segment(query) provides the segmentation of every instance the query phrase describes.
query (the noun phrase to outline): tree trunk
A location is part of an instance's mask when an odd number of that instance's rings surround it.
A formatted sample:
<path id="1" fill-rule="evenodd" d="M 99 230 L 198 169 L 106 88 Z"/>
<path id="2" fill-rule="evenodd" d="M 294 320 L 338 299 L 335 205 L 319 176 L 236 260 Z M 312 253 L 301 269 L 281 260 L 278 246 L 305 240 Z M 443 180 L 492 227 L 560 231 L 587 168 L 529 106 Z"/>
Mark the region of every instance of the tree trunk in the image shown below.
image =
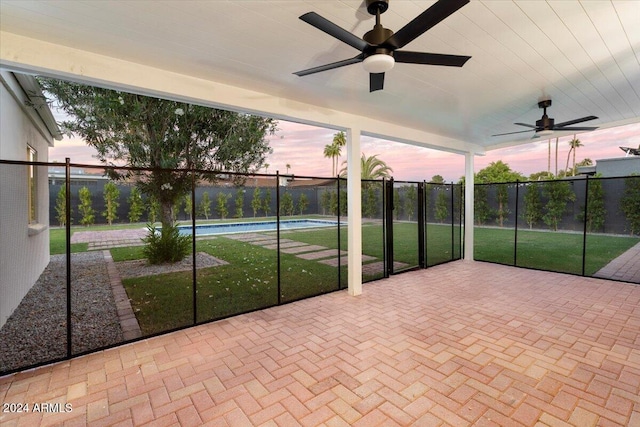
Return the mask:
<path id="1" fill-rule="evenodd" d="M 164 226 L 173 224 L 173 203 L 169 200 L 163 200 L 160 202 L 161 206 L 161 224 Z"/>
<path id="2" fill-rule="evenodd" d="M 570 159 L 571 153 L 573 150 L 573 145 L 570 149 L 570 151 L 568 152 L 566 164 L 565 169 L 566 173 L 565 176 L 568 176 L 568 167 Z"/>

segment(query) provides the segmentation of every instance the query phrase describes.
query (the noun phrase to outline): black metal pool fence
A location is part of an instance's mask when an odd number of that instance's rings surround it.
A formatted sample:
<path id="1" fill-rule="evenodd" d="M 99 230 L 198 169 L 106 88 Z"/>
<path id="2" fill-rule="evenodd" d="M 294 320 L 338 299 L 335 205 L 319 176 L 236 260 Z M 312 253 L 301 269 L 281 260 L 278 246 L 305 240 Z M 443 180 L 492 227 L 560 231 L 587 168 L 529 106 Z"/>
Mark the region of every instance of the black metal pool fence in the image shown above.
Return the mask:
<path id="1" fill-rule="evenodd" d="M 180 169 L 107 168 L 103 166 L 0 160 L 0 232 L 1 240 L 0 303 L 2 309 L 0 335 L 0 375 L 69 358 L 167 332 L 347 288 L 348 269 L 347 184 L 345 179 L 281 174 L 246 174 Z M 475 186 L 476 259 L 518 266 L 589 275 L 608 253 L 612 258 L 638 240 L 637 220 L 623 208 L 634 196 L 629 191 L 640 177 L 608 179 L 578 179 L 562 181 L 560 189 L 552 182 L 537 182 L 479 185 Z M 362 185 L 362 280 L 366 282 L 402 272 L 461 259 L 464 252 L 464 189 L 462 185 L 388 180 L 363 180 Z M 275 220 L 276 230 L 201 237 L 191 240 L 191 253 L 179 264 L 147 266 L 142 251 L 147 224 L 159 224 L 163 209 L 160 199 L 173 191 L 178 192 L 169 209 L 173 220 L 194 230 L 197 225 Z M 302 230 L 284 230 L 280 221 L 300 218 L 332 221 L 336 225 Z M 554 254 L 543 245 L 556 245 L 558 241 L 570 242 L 564 259 L 549 260 L 531 253 Z M 112 174 L 127 175 L 124 179 L 110 181 Z"/>
<path id="2" fill-rule="evenodd" d="M 0 160 L 0 231 L 3 268 L 0 274 L 2 309 L 0 336 L 0 374 L 5 374 L 69 358 L 167 332 L 347 288 L 347 188 L 345 179 L 277 174 L 245 174 L 178 169 L 170 170 L 53 163 Z M 377 280 L 402 270 L 460 259 L 461 217 L 450 210 L 460 206 L 460 186 L 451 184 L 432 190 L 446 193 L 450 212 L 439 218 L 436 227 L 453 230 L 442 235 L 458 241 L 420 252 L 417 235 L 407 241 L 407 236 L 418 227 L 418 202 L 412 189 L 425 183 L 394 183 L 390 181 L 363 181 L 363 281 Z M 175 222 L 193 227 L 202 223 L 276 221 L 276 231 L 200 237 L 191 241 L 191 255 L 177 265 L 148 266 L 143 258 L 141 238 L 148 234 L 147 224 L 160 224 L 162 192 L 179 191 L 180 197 L 174 197 L 171 211 Z M 281 221 L 294 218 L 312 218 L 331 221 L 336 225 L 300 230 L 286 230 L 280 227 Z M 388 214 L 399 231 L 395 254 L 387 250 L 385 223 Z M 395 185 L 394 207 L 382 188 Z M 112 182 L 109 177 L 116 173 L 127 177 Z"/>

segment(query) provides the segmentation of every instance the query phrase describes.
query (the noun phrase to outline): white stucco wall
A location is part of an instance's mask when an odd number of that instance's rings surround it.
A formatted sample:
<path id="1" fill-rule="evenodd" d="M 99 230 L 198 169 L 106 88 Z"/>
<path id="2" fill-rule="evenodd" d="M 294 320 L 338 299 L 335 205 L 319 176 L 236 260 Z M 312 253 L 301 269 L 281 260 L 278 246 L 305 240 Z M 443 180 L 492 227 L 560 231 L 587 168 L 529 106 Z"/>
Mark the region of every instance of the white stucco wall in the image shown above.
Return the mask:
<path id="1" fill-rule="evenodd" d="M 36 281 L 49 261 L 49 236 L 48 227 L 49 221 L 48 204 L 49 196 L 47 170 L 44 166 L 38 167 L 37 176 L 37 192 L 38 198 L 36 210 L 38 226 L 30 226 L 28 222 L 27 167 L 22 165 L 12 165 L 0 164 L 0 327 L 4 324 L 19 303 Z M 30 116 L 12 93 L 18 88 L 13 81 L 0 83 L 0 160 L 27 160 L 27 144 L 37 151 L 38 161 L 48 161 L 48 149 L 51 138 L 47 139 L 43 133 L 43 124 L 37 122 L 37 116 Z"/>

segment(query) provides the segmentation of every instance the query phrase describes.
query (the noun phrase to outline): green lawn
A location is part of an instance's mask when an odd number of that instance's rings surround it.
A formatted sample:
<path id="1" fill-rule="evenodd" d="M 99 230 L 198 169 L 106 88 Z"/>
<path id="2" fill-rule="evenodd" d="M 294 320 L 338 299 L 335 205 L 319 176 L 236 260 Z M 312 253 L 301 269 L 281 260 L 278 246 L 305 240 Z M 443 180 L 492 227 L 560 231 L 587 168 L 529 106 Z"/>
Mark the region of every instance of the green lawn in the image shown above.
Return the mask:
<path id="1" fill-rule="evenodd" d="M 417 238 L 418 228 L 416 223 L 396 222 L 394 226 L 394 260 L 413 266 L 418 266 L 418 249 Z M 428 265 L 432 265 L 452 259 L 451 236 L 451 225 L 428 224 L 427 231 L 427 257 Z M 369 255 L 382 260 L 384 251 L 382 224 L 363 224 L 362 228 L 363 254 Z M 311 244 L 315 244 L 332 248 L 337 248 L 337 233 L 334 228 L 332 232 L 322 229 L 311 231 L 292 231 L 282 235 L 282 237 Z M 340 239 L 341 248 L 347 250 L 347 229 L 342 227 Z M 460 257 L 460 245 L 456 244 L 454 248 L 454 255 Z M 455 238 L 459 240 L 459 228 L 455 228 Z"/>
<path id="2" fill-rule="evenodd" d="M 197 270 L 197 322 L 206 321 L 278 304 L 277 251 L 222 237 L 207 240 L 197 240 L 197 251 L 204 251 L 230 264 Z M 122 280 L 145 336 L 193 323 L 192 271 Z M 582 258 L 582 234 L 518 230 L 518 266 L 581 274 Z M 312 260 L 304 260 L 290 254 L 281 253 L 281 300 L 286 302 L 335 290 L 338 286 L 338 269 Z M 513 264 L 513 229 L 477 228 L 475 232 L 475 259 L 509 264 Z M 590 275 L 639 241 L 639 237 L 624 237 L 600 235 L 589 235 L 587 239 L 587 263 L 586 274 Z M 450 225 L 427 224 L 427 263 L 431 265 L 447 261 L 460 256 L 460 227 L 454 229 L 454 240 L 457 244 L 452 248 L 452 229 Z M 413 266 L 418 265 L 417 223 L 395 222 L 394 227 L 394 260 Z M 338 249 L 338 229 L 333 227 L 326 229 L 283 231 L 281 238 Z M 363 253 L 382 261 L 384 252 L 382 226 L 378 223 L 365 223 L 362 228 Z M 143 259 L 142 246 L 110 249 L 115 262 Z M 64 229 L 51 229 L 51 253 L 64 253 L 65 245 Z M 73 227 L 72 232 L 90 230 L 109 230 L 121 228 L 140 228 L 140 223 L 129 226 L 117 226 Z M 340 248 L 347 250 L 347 227 L 340 227 Z M 347 265 L 340 268 L 340 287 L 347 287 Z M 73 244 L 72 252 L 87 251 L 87 244 Z M 379 278 L 382 273 L 363 277 L 364 281 Z"/>
<path id="3" fill-rule="evenodd" d="M 583 235 L 578 233 L 568 233 L 545 231 L 518 230 L 517 266 L 541 269 L 545 270 L 578 274 L 582 274 L 583 240 Z M 475 227 L 474 250 L 476 260 L 496 262 L 513 265 L 514 255 L 514 229 L 505 229 Z M 592 275 L 612 260 L 639 242 L 640 238 L 636 237 L 591 234 L 587 236 L 585 275 Z"/>
<path id="4" fill-rule="evenodd" d="M 197 242 L 197 251 L 204 251 L 231 264 L 203 269 L 197 271 L 197 321 L 205 321 L 273 305 L 278 303 L 277 282 L 277 251 L 221 237 L 216 239 Z M 193 274 L 189 271 L 123 280 L 143 333 L 148 334 L 186 325 L 193 321 L 191 278 Z M 337 269 L 317 262 L 304 260 L 288 254 L 281 254 L 281 287 L 282 301 L 291 301 L 337 289 Z M 141 248 L 118 248 L 111 251 L 115 261 L 141 258 Z"/>

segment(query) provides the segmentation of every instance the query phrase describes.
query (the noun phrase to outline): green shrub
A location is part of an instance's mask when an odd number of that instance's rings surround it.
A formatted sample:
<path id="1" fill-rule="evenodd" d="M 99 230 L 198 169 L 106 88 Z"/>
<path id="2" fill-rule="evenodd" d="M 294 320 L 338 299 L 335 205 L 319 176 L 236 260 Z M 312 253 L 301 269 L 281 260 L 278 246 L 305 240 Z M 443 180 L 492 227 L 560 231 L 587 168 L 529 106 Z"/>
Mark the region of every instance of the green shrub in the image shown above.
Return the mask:
<path id="1" fill-rule="evenodd" d="M 625 190 L 620 202 L 620 207 L 624 214 L 628 223 L 628 228 L 631 235 L 640 234 L 640 177 L 634 175 L 627 178 L 625 178 Z"/>
<path id="2" fill-rule="evenodd" d="M 180 235 L 177 225 L 175 224 L 163 224 L 162 228 L 160 232 L 151 224 L 147 224 L 147 228 L 149 232 L 143 240 L 146 245 L 143 250 L 144 255 L 150 264 L 173 263 L 178 262 L 185 258 L 191 251 L 191 236 L 185 235 Z"/>
<path id="3" fill-rule="evenodd" d="M 95 219 L 95 212 L 92 206 L 92 198 L 90 190 L 86 186 L 79 189 L 79 198 L 80 202 L 78 206 L 78 210 L 81 215 L 80 223 L 83 225 L 88 226 L 94 223 Z"/>

